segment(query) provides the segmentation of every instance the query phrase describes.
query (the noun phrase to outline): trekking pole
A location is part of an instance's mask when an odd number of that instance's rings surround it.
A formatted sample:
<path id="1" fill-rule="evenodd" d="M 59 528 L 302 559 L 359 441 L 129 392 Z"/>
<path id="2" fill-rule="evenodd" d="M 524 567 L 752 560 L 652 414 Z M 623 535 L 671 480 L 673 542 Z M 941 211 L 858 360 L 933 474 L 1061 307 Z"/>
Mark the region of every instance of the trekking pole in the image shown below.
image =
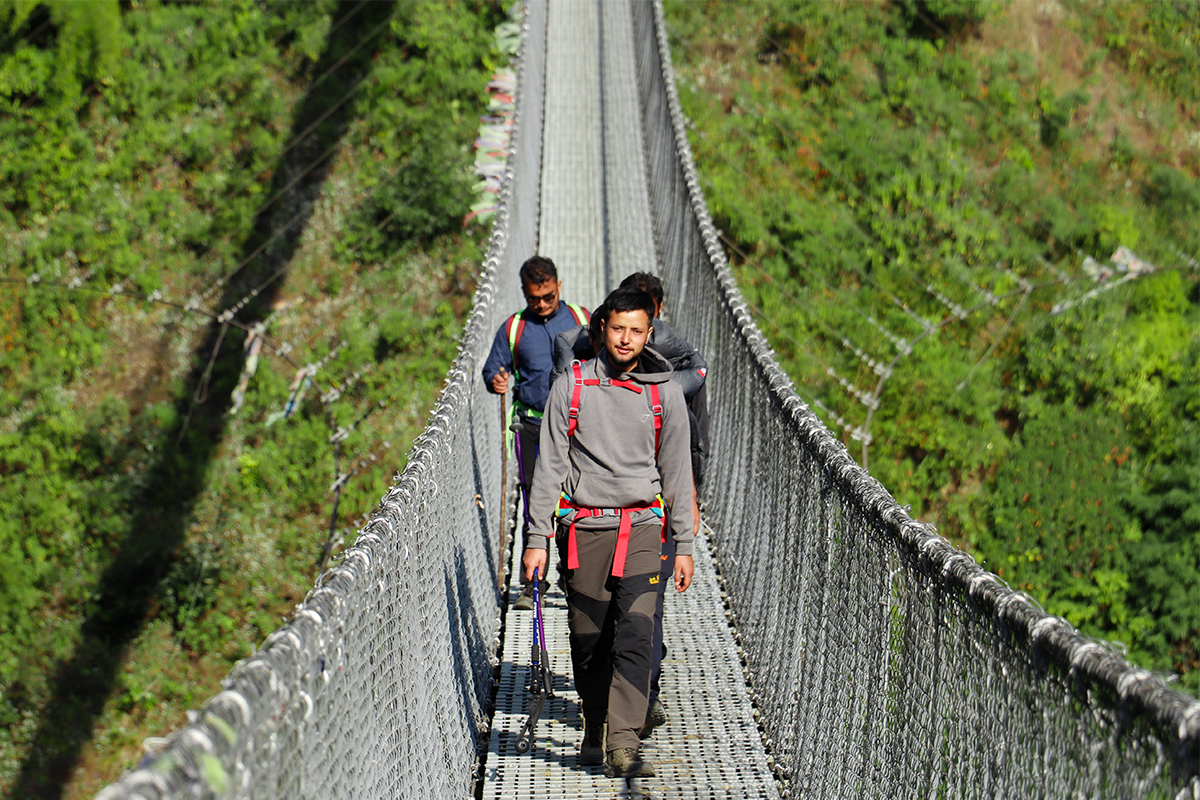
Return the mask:
<path id="1" fill-rule="evenodd" d="M 531 749 L 536 723 L 542 712 L 546 699 L 553 696 L 552 683 L 545 633 L 538 571 L 535 567 L 532 584 L 534 593 L 534 620 L 533 641 L 531 649 L 531 668 L 529 688 L 532 699 L 529 718 L 521 729 L 516 744 L 516 749 L 519 754 L 524 754 Z"/>
<path id="2" fill-rule="evenodd" d="M 500 527 L 500 540 L 499 555 L 497 560 L 498 574 L 498 590 L 504 590 L 506 583 L 505 559 L 507 544 L 507 523 L 506 514 L 507 484 L 507 463 L 508 459 L 507 440 L 507 420 L 505 396 L 502 392 L 499 396 L 500 420 L 500 441 L 502 470 L 501 475 L 500 501 L 498 515 Z"/>

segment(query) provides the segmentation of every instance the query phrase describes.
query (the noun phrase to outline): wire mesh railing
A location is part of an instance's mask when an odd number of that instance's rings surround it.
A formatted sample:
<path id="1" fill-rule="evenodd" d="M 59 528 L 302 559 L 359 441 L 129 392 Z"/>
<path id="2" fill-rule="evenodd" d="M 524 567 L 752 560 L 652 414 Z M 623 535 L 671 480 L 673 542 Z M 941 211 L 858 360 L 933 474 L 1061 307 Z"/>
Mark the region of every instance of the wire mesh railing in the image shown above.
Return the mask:
<path id="1" fill-rule="evenodd" d="M 756 326 L 734 282 L 702 197 L 674 84 L 660 5 L 633 2 L 653 210 L 669 298 L 686 311 L 675 326 L 708 357 L 712 456 L 704 503 L 769 746 L 789 797 L 1200 797 L 1200 702 L 1169 687 L 1161 678 L 1127 663 L 1105 643 L 1087 640 L 1061 618 L 1051 617 L 910 515 L 856 463 L 800 399 Z"/>
<path id="2" fill-rule="evenodd" d="M 676 327 L 708 357 L 712 454 L 703 500 L 768 745 L 787 795 L 822 797 L 1200 797 L 1200 703 L 1041 610 L 912 517 L 853 460 L 798 397 L 754 323 L 728 269 L 693 169 L 659 3 L 631 0 L 631 12 L 654 239 Z M 102 792 L 100 798 L 470 797 L 486 722 L 499 631 L 498 544 L 503 526 L 498 399 L 483 387 L 479 368 L 501 319 L 521 304 L 517 265 L 537 250 L 542 148 L 546 3 L 530 0 L 525 11 L 512 148 L 480 287 L 445 388 L 401 475 L 340 562 L 323 575 L 292 619 L 232 672 L 216 695 L 153 761 Z"/>

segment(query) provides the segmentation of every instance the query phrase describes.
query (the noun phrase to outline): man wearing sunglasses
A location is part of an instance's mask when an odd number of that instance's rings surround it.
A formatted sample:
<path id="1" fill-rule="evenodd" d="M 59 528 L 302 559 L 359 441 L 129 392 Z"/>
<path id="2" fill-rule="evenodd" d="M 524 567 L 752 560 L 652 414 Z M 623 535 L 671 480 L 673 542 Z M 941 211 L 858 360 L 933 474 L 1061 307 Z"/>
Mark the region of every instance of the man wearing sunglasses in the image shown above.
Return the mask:
<path id="1" fill-rule="evenodd" d="M 560 301 L 562 284 L 552 259 L 534 255 L 521 266 L 519 274 L 527 307 L 510 316 L 497 332 L 482 371 L 488 390 L 499 395 L 513 391 L 511 426 L 518 467 L 518 481 L 525 511 L 522 529 L 523 542 L 527 542 L 530 521 L 528 495 L 537 456 L 540 427 L 550 386 L 550 377 L 554 362 L 554 344 L 557 334 L 587 322 L 590 316 L 586 308 Z M 533 606 L 532 588 L 527 581 L 514 606 L 514 610 L 531 610 Z M 548 589 L 548 582 L 542 580 L 542 590 Z"/>

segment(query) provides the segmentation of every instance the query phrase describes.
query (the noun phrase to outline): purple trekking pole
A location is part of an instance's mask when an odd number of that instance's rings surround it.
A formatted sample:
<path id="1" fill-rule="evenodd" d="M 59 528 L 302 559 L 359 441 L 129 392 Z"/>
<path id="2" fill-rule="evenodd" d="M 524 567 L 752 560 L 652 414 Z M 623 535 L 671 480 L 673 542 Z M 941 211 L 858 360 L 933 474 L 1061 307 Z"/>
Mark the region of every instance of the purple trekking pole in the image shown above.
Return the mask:
<path id="1" fill-rule="evenodd" d="M 533 576 L 534 608 L 534 620 L 533 641 L 531 649 L 531 665 L 530 680 L 528 688 L 532 698 L 530 715 L 520 731 L 516 744 L 516 749 L 519 754 L 524 754 L 531 749 L 536 723 L 542 712 L 547 698 L 553 696 L 552 683 L 544 626 L 544 621 L 538 571 L 536 567 Z"/>

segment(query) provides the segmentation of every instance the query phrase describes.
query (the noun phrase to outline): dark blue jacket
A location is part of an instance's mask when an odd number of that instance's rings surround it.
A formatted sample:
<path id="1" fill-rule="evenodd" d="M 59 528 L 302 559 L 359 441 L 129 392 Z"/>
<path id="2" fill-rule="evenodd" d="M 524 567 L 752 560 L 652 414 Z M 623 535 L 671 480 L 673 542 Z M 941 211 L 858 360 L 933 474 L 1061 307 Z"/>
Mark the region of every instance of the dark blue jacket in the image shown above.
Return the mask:
<path id="1" fill-rule="evenodd" d="M 544 410 L 549 391 L 550 377 L 554 362 L 554 341 L 557 334 L 576 326 L 576 319 L 565 302 L 560 302 L 558 309 L 551 316 L 543 318 L 531 313 L 525 314 L 525 325 L 517 346 L 519 366 L 518 378 L 514 392 L 518 413 L 533 409 L 540 415 Z M 492 391 L 490 383 L 503 367 L 511 376 L 514 371 L 513 360 L 508 338 L 507 321 L 498 329 L 482 372 L 488 391 Z"/>

